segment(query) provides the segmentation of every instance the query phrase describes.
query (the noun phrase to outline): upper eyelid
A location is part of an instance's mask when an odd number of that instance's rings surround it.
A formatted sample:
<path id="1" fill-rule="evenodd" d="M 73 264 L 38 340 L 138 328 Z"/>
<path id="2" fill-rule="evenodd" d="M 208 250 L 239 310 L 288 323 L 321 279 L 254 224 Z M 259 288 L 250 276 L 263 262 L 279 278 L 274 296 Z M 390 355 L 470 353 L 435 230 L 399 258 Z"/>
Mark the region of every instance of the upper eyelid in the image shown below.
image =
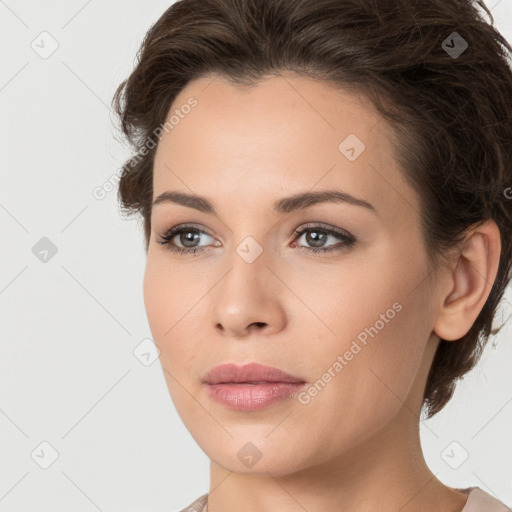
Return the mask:
<path id="1" fill-rule="evenodd" d="M 317 222 L 309 222 L 301 225 L 293 230 L 293 234 L 299 231 L 303 231 L 316 228 L 320 230 L 331 231 L 341 235 L 345 234 L 350 235 L 348 231 L 342 228 L 337 228 L 324 223 L 319 221 Z M 165 234 L 172 231 L 176 231 L 189 228 L 208 235 L 213 236 L 208 229 L 202 227 L 193 223 L 182 223 L 165 230 L 162 232 Z"/>
<path id="2" fill-rule="evenodd" d="M 312 230 L 316 228 L 320 231 L 324 231 L 341 236 L 346 236 L 355 237 L 348 231 L 342 228 L 338 228 L 319 222 L 313 222 L 311 223 L 307 223 L 300 226 L 294 230 L 294 233 L 307 231 L 308 230 Z"/>

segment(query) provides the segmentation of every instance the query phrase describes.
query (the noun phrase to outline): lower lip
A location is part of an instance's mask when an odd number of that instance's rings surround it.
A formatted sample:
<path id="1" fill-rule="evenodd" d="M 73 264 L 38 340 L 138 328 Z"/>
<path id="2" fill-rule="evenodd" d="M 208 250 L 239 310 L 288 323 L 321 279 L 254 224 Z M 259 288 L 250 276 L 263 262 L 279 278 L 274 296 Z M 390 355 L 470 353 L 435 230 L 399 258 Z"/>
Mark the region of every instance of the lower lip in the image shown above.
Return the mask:
<path id="1" fill-rule="evenodd" d="M 271 382 L 259 384 L 237 383 L 206 384 L 209 395 L 213 400 L 225 406 L 230 409 L 242 411 L 254 411 L 263 409 L 282 400 L 290 397 L 302 388 L 307 383 L 295 383 Z"/>

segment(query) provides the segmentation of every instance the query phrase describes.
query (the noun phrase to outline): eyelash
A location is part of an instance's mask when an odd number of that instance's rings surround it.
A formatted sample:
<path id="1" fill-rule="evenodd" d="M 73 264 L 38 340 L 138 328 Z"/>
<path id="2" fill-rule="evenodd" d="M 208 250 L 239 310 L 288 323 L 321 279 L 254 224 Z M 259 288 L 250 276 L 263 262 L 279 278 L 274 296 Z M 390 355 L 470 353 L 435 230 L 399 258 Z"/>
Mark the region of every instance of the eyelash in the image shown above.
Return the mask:
<path id="1" fill-rule="evenodd" d="M 332 235 L 342 240 L 342 245 L 329 248 L 314 248 L 301 246 L 297 246 L 299 250 L 305 251 L 311 253 L 326 253 L 334 251 L 341 251 L 349 248 L 357 242 L 354 236 L 345 231 L 333 228 L 329 228 L 311 224 L 308 224 L 294 231 L 294 242 L 298 240 L 303 234 L 310 231 L 323 234 Z M 170 251 L 181 254 L 192 254 L 192 257 L 204 252 L 205 247 L 187 248 L 183 248 L 172 245 L 171 241 L 178 235 L 189 232 L 211 236 L 208 232 L 190 225 L 180 225 L 172 228 L 163 234 L 160 234 L 157 243 L 163 246 L 167 246 Z"/>

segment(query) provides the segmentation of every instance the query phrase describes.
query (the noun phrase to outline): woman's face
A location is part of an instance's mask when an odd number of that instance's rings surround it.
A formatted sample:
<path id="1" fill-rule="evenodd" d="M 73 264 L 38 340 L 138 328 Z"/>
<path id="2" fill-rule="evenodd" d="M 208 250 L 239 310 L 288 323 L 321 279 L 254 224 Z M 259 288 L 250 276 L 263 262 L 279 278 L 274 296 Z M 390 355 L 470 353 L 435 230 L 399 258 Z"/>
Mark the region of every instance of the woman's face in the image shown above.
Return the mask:
<path id="1" fill-rule="evenodd" d="M 421 237 L 418 197 L 403 178 L 392 153 L 389 125 L 360 98 L 311 79 L 293 76 L 266 79 L 251 89 L 238 88 L 219 77 L 194 80 L 183 89 L 168 114 L 173 116 L 158 146 L 154 162 L 154 200 L 166 192 L 200 196 L 212 204 L 214 213 L 167 199 L 154 206 L 144 282 L 144 298 L 148 319 L 172 399 L 187 429 L 211 460 L 233 472 L 285 475 L 338 458 L 346 461 L 376 456 L 371 447 L 380 446 L 383 436 L 401 443 L 405 432 L 416 428 L 426 378 L 438 340 L 432 329 L 436 312 L 429 306 L 434 292 L 425 285 L 428 271 L 425 249 Z M 240 365 L 254 362 L 278 368 L 306 382 L 296 393 L 252 410 L 235 409 L 213 400 L 203 379 L 210 369 L 225 362 Z M 357 200 L 289 201 L 284 198 L 332 190 Z M 189 228 L 180 234 L 173 234 L 165 245 L 157 243 L 173 226 Z M 183 255 L 171 249 L 195 250 Z M 306 232 L 296 236 L 295 231 L 306 227 Z"/>

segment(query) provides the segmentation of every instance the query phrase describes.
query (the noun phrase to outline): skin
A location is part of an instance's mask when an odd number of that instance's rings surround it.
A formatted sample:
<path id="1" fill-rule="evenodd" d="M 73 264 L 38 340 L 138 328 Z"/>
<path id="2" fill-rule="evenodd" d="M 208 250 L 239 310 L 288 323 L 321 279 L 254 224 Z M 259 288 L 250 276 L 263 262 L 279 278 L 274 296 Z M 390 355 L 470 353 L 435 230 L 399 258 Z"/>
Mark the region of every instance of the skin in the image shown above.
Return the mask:
<path id="1" fill-rule="evenodd" d="M 467 332 L 485 303 L 497 272 L 500 247 L 499 229 L 490 220 L 468 235 L 465 247 L 456 251 L 434 282 L 430 283 L 425 248 L 420 230 L 419 197 L 405 181 L 390 144 L 391 129 L 364 98 L 338 90 L 322 82 L 292 74 L 266 78 L 250 89 L 234 86 L 220 76 L 199 78 L 189 83 L 176 98 L 169 115 L 193 96 L 199 104 L 159 141 L 154 166 L 154 198 L 169 190 L 206 196 L 215 206 L 218 216 L 169 202 L 154 206 L 144 282 L 144 299 L 149 322 L 172 400 L 187 429 L 211 461 L 208 512 L 260 511 L 311 512 L 340 509 L 346 512 L 395 511 L 461 511 L 468 496 L 442 484 L 426 466 L 420 443 L 419 420 L 424 387 L 439 339 L 456 340 Z M 293 396 L 260 411 L 244 412 L 229 410 L 209 398 L 201 379 L 212 366 L 227 362 L 244 363 L 255 361 L 279 368 L 314 384 L 365 329 L 371 326 L 397 302 L 403 307 L 306 405 Z M 271 212 L 274 201 L 298 192 L 338 189 L 371 203 L 378 212 L 347 203 L 324 203 L 281 215 Z M 344 229 L 356 238 L 356 244 L 336 252 L 309 253 L 297 247 L 314 248 L 309 232 L 297 237 L 293 231 L 309 222 Z M 186 223 L 207 230 L 194 244 L 205 249 L 197 255 L 180 255 L 157 243 L 159 236 L 176 225 Z M 337 147 L 350 134 L 355 134 L 367 147 L 356 160 L 350 162 Z M 254 238 L 264 252 L 250 264 L 235 250 L 248 235 Z M 258 448 L 262 458 L 249 469 L 236 455 L 248 441 Z M 322 246 L 340 246 L 340 240 L 330 235 Z M 187 248 L 185 236 L 172 238 L 175 246 Z"/>

